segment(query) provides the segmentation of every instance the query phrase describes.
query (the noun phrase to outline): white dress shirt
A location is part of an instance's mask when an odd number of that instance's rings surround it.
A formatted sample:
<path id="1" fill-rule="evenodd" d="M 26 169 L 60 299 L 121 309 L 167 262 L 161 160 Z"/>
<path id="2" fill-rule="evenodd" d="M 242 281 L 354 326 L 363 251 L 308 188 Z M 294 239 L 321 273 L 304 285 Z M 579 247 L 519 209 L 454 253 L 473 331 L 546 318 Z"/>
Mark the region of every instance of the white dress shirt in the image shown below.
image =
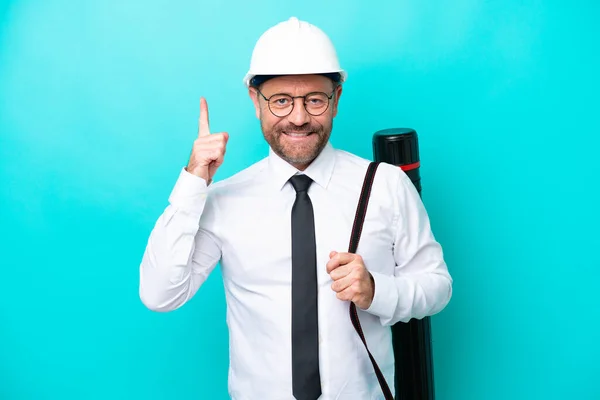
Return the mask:
<path id="1" fill-rule="evenodd" d="M 295 192 L 288 179 L 299 171 L 270 151 L 267 157 L 229 178 L 207 186 L 203 179 L 182 170 L 169 199 L 169 203 L 152 230 L 141 264 L 139 293 L 142 301 L 149 309 L 164 312 L 180 307 L 195 294 L 219 261 L 222 270 L 227 306 L 227 322 L 230 333 L 229 395 L 235 400 L 292 400 L 291 346 L 291 209 L 295 199 Z M 399 167 L 381 163 L 377 171 L 357 253 L 361 255 L 375 282 L 374 299 L 369 308 L 358 312 L 367 342 L 390 387 L 394 392 L 394 362 L 390 326 L 396 322 L 433 315 L 443 309 L 452 297 L 452 280 L 444 261 L 441 247 L 432 234 L 427 213 L 412 182 Z M 304 172 L 314 181 L 308 192 L 314 208 L 318 275 L 318 311 L 322 400 L 350 400 L 383 399 L 382 393 L 368 355 L 349 318 L 349 302 L 338 300 L 325 266 L 331 251 L 347 252 L 358 200 L 369 161 L 333 147 L 329 142 L 320 155 Z"/>

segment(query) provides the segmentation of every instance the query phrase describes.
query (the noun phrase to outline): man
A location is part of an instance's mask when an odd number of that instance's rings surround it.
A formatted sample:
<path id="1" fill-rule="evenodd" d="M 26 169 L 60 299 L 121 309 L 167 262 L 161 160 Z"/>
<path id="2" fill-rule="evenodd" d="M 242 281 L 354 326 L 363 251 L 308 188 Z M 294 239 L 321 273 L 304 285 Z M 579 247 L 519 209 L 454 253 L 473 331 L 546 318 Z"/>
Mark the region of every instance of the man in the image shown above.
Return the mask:
<path id="1" fill-rule="evenodd" d="M 214 173 L 224 161 L 228 133 L 210 133 L 207 103 L 202 98 L 198 133 L 187 166 L 181 171 L 166 208 L 151 233 L 140 269 L 140 298 L 149 309 L 162 312 L 177 309 L 192 297 L 220 261 L 225 288 L 230 344 L 229 394 L 235 400 L 306 399 L 380 399 L 383 395 L 364 346 L 349 320 L 349 302 L 356 305 L 366 340 L 389 385 L 393 388 L 394 368 L 390 324 L 431 315 L 443 310 L 452 295 L 452 282 L 439 245 L 432 234 L 427 213 L 412 183 L 400 168 L 382 163 L 377 170 L 360 242 L 356 254 L 346 253 L 361 187 L 369 161 L 332 147 L 329 140 L 347 72 L 340 68 L 334 47 L 323 31 L 294 17 L 267 30 L 256 43 L 249 71 L 244 80 L 270 150 L 267 157 L 222 182 L 213 182 Z"/>

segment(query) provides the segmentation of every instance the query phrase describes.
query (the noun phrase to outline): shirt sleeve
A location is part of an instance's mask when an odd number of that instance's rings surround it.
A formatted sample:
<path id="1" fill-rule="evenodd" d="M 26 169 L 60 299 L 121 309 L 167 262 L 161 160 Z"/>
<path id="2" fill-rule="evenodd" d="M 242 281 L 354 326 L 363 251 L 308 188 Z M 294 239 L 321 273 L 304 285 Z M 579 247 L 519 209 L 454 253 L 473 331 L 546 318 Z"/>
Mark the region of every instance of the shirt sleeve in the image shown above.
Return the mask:
<path id="1" fill-rule="evenodd" d="M 182 169 L 169 199 L 169 204 L 156 222 L 150 234 L 140 267 L 139 295 L 143 304 L 151 310 L 162 312 L 171 311 L 180 307 L 194 295 L 215 267 L 221 257 L 221 245 L 211 229 L 211 222 L 215 217 L 206 181 Z"/>
<path id="2" fill-rule="evenodd" d="M 452 295 L 452 280 L 443 256 L 442 248 L 433 235 L 429 218 L 423 203 L 416 189 L 406 174 L 400 170 L 396 188 L 396 202 L 395 235 L 393 254 L 396 265 L 393 276 L 371 271 L 375 284 L 374 300 L 366 311 L 379 317 L 383 325 L 392 325 L 399 321 L 406 322 L 413 318 L 419 319 L 439 313 L 448 303 Z"/>

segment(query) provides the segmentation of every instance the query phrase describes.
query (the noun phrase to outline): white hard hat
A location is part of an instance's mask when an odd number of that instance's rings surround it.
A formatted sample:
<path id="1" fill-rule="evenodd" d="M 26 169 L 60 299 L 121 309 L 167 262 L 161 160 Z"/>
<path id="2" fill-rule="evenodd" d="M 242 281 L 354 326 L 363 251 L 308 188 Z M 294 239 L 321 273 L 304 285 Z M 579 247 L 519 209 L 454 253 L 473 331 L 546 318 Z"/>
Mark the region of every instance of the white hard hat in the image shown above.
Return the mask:
<path id="1" fill-rule="evenodd" d="M 307 22 L 298 20 L 295 16 L 285 21 L 281 22 L 265 31 L 256 43 L 251 57 L 250 68 L 243 80 L 245 85 L 249 86 L 252 78 L 258 75 L 284 75 L 340 73 L 340 83 L 346 80 L 347 73 L 341 69 L 335 49 L 329 37 L 319 28 Z"/>

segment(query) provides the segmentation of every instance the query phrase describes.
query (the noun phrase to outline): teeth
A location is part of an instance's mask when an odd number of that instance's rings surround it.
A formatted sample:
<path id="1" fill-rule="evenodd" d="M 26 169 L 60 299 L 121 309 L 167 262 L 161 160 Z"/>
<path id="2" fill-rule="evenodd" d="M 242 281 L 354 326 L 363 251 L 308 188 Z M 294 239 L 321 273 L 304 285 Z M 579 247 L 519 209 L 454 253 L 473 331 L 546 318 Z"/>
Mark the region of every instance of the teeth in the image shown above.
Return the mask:
<path id="1" fill-rule="evenodd" d="M 288 135 L 294 137 L 301 137 L 308 136 L 308 133 L 285 133 Z"/>

